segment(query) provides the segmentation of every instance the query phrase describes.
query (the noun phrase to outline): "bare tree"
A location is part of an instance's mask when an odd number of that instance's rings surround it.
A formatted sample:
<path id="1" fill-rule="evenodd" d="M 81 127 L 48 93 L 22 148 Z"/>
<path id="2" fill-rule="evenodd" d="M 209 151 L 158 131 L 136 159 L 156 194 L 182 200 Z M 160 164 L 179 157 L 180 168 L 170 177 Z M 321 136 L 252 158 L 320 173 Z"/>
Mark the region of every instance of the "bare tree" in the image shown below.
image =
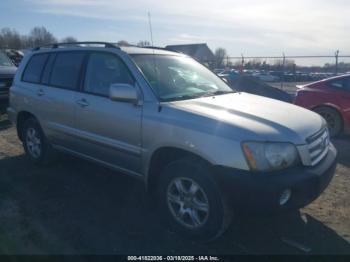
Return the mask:
<path id="1" fill-rule="evenodd" d="M 20 35 L 16 30 L 8 28 L 2 28 L 0 32 L 0 47 L 3 48 L 19 49 L 22 48 Z"/>
<path id="2" fill-rule="evenodd" d="M 75 37 L 71 36 L 68 36 L 62 39 L 61 40 L 62 43 L 71 43 L 78 42 L 78 41 Z"/>
<path id="3" fill-rule="evenodd" d="M 57 40 L 53 35 L 53 34 L 48 31 L 45 27 L 34 27 L 31 31 L 28 37 L 28 42 L 30 46 L 28 47 L 32 47 L 39 46 L 49 44 L 57 42 Z"/>
<path id="4" fill-rule="evenodd" d="M 140 40 L 137 44 L 137 46 L 142 47 L 151 46 L 151 43 L 149 41 L 145 40 L 141 41 Z"/>
<path id="5" fill-rule="evenodd" d="M 224 66 L 224 61 L 227 56 L 227 53 L 225 49 L 223 48 L 217 48 L 215 51 L 215 59 L 216 67 L 220 68 Z"/>

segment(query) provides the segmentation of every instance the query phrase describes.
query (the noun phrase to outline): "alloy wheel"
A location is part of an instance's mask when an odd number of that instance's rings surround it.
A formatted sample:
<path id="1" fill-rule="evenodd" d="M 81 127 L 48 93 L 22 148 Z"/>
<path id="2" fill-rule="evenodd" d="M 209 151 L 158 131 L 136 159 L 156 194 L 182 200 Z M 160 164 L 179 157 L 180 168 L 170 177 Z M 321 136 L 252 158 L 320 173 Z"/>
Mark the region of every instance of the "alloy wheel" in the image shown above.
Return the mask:
<path id="1" fill-rule="evenodd" d="M 26 134 L 26 144 L 28 151 L 32 157 L 37 158 L 39 158 L 41 155 L 41 142 L 40 135 L 36 129 L 31 127 L 27 129 Z"/>
<path id="2" fill-rule="evenodd" d="M 189 178 L 179 177 L 173 179 L 169 185 L 167 191 L 167 203 L 172 215 L 175 219 L 177 221 L 184 226 L 191 229 L 196 229 L 204 225 L 208 219 L 209 213 L 209 202 L 206 194 L 202 187 L 193 180 Z"/>

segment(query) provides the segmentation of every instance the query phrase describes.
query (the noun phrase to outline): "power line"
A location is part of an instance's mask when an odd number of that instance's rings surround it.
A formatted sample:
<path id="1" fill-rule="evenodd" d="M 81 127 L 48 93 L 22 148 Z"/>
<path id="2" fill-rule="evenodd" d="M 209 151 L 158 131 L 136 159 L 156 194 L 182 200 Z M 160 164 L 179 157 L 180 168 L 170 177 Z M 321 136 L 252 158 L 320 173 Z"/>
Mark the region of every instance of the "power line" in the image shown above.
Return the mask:
<path id="1" fill-rule="evenodd" d="M 239 56 L 235 57 L 233 56 L 229 56 L 228 59 L 242 59 L 242 57 L 244 57 L 244 59 L 278 59 L 287 58 L 285 59 L 292 58 L 333 58 L 336 56 L 328 55 L 314 55 L 308 56 L 304 55 L 300 55 L 298 56 Z M 350 55 L 340 55 L 337 57 L 342 58 L 350 58 Z"/>

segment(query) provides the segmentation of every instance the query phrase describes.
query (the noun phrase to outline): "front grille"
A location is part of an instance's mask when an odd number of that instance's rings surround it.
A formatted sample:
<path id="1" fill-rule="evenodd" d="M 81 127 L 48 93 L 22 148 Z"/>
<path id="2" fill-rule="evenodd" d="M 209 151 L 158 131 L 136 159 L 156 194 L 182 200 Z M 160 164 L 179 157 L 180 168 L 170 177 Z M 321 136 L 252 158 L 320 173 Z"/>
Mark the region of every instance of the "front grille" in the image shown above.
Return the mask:
<path id="1" fill-rule="evenodd" d="M 0 76 L 0 93 L 8 93 L 9 91 L 9 89 L 12 84 L 13 78 L 1 78 Z"/>
<path id="2" fill-rule="evenodd" d="M 328 130 L 329 129 L 325 128 L 323 129 L 307 139 L 308 146 L 310 157 L 312 167 L 313 166 L 320 162 L 326 155 L 329 149 L 330 142 Z"/>

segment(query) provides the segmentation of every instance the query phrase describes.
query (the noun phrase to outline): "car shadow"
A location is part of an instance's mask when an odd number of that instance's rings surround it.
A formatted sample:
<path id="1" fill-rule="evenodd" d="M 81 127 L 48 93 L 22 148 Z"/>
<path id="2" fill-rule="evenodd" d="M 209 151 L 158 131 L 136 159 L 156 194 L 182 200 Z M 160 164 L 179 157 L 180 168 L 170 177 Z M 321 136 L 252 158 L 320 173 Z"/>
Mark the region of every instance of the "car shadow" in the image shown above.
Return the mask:
<path id="1" fill-rule="evenodd" d="M 334 231 L 312 216 L 294 212 L 277 216 L 242 218 L 234 223 L 222 237 L 213 242 L 203 243 L 183 239 L 163 226 L 159 214 L 145 193 L 144 186 L 136 180 L 82 160 L 65 156 L 50 167 L 38 167 L 31 164 L 24 155 L 0 159 L 1 174 L 0 179 L 0 253 L 13 254 L 158 254 L 320 254 L 337 254 L 350 253 L 350 245 Z"/>

